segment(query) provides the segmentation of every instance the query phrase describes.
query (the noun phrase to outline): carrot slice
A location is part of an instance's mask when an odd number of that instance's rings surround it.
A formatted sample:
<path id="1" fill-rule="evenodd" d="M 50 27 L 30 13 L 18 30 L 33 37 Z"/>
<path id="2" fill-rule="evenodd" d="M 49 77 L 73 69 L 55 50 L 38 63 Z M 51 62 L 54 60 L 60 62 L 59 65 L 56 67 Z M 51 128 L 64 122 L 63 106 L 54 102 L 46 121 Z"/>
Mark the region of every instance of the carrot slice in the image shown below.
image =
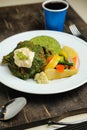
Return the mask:
<path id="1" fill-rule="evenodd" d="M 56 68 L 56 70 L 60 72 L 64 72 L 64 70 L 65 66 L 63 65 L 57 65 Z"/>

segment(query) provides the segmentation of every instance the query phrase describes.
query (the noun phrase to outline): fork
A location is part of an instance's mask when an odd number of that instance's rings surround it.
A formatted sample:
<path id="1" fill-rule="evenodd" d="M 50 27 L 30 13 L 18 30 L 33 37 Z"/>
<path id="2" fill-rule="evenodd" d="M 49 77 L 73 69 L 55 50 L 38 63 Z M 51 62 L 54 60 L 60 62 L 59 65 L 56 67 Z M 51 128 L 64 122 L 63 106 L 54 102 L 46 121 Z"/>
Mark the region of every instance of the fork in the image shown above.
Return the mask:
<path id="1" fill-rule="evenodd" d="M 86 36 L 85 38 L 78 29 L 75 24 L 71 24 L 70 26 L 69 24 L 69 28 L 73 35 L 78 37 L 82 39 L 87 42 Z"/>

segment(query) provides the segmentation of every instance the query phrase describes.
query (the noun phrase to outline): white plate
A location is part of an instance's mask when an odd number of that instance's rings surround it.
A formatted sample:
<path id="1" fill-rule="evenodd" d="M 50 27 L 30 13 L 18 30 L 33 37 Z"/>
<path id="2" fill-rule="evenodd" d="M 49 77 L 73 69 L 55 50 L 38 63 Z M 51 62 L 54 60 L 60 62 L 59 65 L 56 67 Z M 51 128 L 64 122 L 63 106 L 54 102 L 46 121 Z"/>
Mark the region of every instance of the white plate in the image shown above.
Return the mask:
<path id="1" fill-rule="evenodd" d="M 40 30 L 36 31 L 31 31 L 18 34 L 10 37 L 0 43 L 0 63 L 1 61 L 3 56 L 7 54 L 13 50 L 16 46 L 18 42 L 31 39 L 32 38 L 36 36 L 44 35 L 51 36 L 58 40 L 60 43 L 61 44 L 70 46 L 74 48 L 78 53 L 80 60 L 80 66 L 78 74 L 72 76 L 67 78 L 60 79 L 54 80 L 49 82 L 49 84 L 37 84 L 33 79 L 23 80 L 16 77 L 12 75 L 7 66 L 1 66 L 0 64 L 0 81 L 7 86 L 13 89 L 23 92 L 35 94 L 52 94 L 65 92 L 76 88 L 82 85 L 87 82 L 87 67 L 86 69 L 87 63 L 87 57 L 86 59 L 87 53 L 87 43 L 84 41 L 76 37 L 69 34 L 53 31 L 47 31 L 43 30 L 39 31 Z"/>

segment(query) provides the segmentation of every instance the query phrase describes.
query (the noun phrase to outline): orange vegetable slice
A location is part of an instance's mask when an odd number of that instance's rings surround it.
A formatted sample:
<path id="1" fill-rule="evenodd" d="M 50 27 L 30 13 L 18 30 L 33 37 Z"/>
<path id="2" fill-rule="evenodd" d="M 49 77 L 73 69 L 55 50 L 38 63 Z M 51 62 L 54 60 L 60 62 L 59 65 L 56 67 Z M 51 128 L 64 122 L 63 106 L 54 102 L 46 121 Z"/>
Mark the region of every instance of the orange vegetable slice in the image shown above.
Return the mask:
<path id="1" fill-rule="evenodd" d="M 64 70 L 65 66 L 60 64 L 56 66 L 56 70 L 60 72 L 64 72 Z"/>

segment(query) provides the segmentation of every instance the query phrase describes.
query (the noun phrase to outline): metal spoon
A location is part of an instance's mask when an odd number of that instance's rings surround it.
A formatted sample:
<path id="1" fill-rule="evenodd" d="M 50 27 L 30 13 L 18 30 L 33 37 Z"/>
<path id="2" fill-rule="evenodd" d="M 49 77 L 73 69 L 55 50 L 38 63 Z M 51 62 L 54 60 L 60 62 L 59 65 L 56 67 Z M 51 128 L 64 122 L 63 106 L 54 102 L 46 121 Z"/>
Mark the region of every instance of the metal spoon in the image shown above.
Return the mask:
<path id="1" fill-rule="evenodd" d="M 27 102 L 25 98 L 23 97 L 20 97 L 13 99 L 8 102 L 0 108 L 0 120 L 3 120 L 1 121 L 6 120 L 7 120 L 12 118 L 18 114 L 23 108 L 26 104 Z"/>

